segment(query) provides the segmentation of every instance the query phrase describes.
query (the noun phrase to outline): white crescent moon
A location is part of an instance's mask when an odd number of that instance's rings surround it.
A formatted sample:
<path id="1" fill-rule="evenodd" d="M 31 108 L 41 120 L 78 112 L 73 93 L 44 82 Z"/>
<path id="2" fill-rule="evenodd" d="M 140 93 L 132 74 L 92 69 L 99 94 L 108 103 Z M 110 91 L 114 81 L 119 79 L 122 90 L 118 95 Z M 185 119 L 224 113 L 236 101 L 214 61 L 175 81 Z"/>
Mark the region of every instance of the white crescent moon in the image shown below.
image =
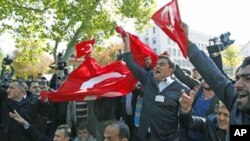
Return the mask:
<path id="1" fill-rule="evenodd" d="M 163 10 L 161 14 L 161 18 L 163 22 L 164 20 L 164 15 L 167 14 L 169 15 L 170 19 L 170 26 L 172 26 L 173 27 L 175 23 L 175 17 L 173 9 L 169 6 L 166 6 Z M 167 26 L 169 26 L 168 24 Z"/>
<path id="2" fill-rule="evenodd" d="M 92 46 L 93 48 L 92 44 L 89 44 L 85 45 L 86 47 L 89 46 L 89 50 L 85 50 L 85 53 L 90 53 L 92 50 Z"/>

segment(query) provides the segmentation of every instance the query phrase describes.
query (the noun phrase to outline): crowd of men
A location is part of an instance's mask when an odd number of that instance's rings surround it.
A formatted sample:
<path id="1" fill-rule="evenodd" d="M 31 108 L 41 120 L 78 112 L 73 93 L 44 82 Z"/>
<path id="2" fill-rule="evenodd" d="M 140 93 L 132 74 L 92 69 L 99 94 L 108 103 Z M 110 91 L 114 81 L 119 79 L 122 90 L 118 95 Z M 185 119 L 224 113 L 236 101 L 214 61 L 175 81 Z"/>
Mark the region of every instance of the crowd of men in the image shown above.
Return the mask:
<path id="1" fill-rule="evenodd" d="M 78 141 L 167 141 L 218 141 L 229 140 L 230 129 L 230 125 L 250 125 L 250 57 L 245 58 L 235 74 L 236 78 L 235 82 L 228 78 L 212 59 L 203 52 L 193 43 L 189 40 L 188 54 L 189 60 L 195 67 L 192 72 L 188 74 L 188 70 L 183 69 L 173 62 L 170 55 L 166 52 L 159 56 L 155 66 L 152 69 L 151 62 L 149 57 L 145 58 L 145 69 L 136 64 L 131 53 L 129 34 L 123 36 L 124 46 L 124 51 L 122 58 L 130 70 L 139 81 L 135 90 L 123 97 L 111 98 L 104 98 L 94 101 L 74 101 L 59 103 L 52 102 L 47 100 L 43 101 L 39 100 L 41 91 L 55 91 L 60 85 L 65 77 L 58 77 L 58 73 L 55 73 L 49 82 L 41 73 L 35 78 L 31 77 L 27 80 L 19 79 L 11 80 L 6 88 L 1 88 L 0 95 L 0 140 L 3 141 L 67 141 L 71 140 Z M 183 24 L 186 33 L 188 36 L 188 26 Z"/>

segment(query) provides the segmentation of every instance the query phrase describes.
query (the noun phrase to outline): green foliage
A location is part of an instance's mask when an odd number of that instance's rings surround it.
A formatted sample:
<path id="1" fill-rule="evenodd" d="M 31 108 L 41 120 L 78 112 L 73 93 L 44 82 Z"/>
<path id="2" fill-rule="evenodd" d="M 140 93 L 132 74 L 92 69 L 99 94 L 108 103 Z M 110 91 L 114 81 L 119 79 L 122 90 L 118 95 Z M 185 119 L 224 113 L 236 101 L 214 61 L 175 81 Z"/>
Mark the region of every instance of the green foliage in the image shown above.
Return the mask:
<path id="1" fill-rule="evenodd" d="M 14 59 L 13 66 L 15 67 L 16 71 L 16 76 L 22 77 L 26 77 L 29 75 L 37 76 L 37 73 L 41 72 L 43 73 L 48 71 L 49 69 L 49 64 L 53 63 L 52 59 L 47 56 L 46 57 L 45 51 L 49 50 L 50 47 L 46 44 L 44 40 L 18 40 L 16 47 L 17 49 L 14 53 Z"/>
<path id="2" fill-rule="evenodd" d="M 155 0 L 83 0 L 85 1 L 77 0 L 17 0 L 13 1 L 7 0 L 1 0 L 0 3 L 1 7 L 0 12 L 0 20 L 2 20 L 0 28 L 0 32 L 10 32 L 15 38 L 22 39 L 48 39 L 54 41 L 55 45 L 53 55 L 56 55 L 58 44 L 64 41 L 68 42 L 66 52 L 64 56 L 64 60 L 68 59 L 74 51 L 74 47 L 77 42 L 94 38 L 100 43 L 102 39 L 106 39 L 114 34 L 114 28 L 118 22 L 123 23 L 127 21 L 130 17 L 136 24 L 136 29 L 142 29 L 148 22 L 152 13 L 155 9 Z M 25 60 L 30 58 L 27 55 L 25 59 L 25 57 L 22 58 Z"/>
<path id="3" fill-rule="evenodd" d="M 0 58 L 1 64 L 2 66 L 2 61 L 5 56 L 4 57 L 4 53 L 2 49 L 0 47 Z M 2 68 L 1 66 L 0 69 L 0 73 L 2 69 Z"/>
<path id="4" fill-rule="evenodd" d="M 112 45 L 111 47 L 107 47 L 107 48 L 99 46 L 94 48 L 92 54 L 92 56 L 96 59 L 99 64 L 103 66 L 113 62 L 113 61 L 117 60 L 117 55 L 120 48 L 121 50 L 122 46 L 123 45 Z"/>
<path id="5" fill-rule="evenodd" d="M 223 51 L 223 64 L 228 67 L 232 68 L 232 69 L 239 65 L 242 61 L 242 57 L 243 58 L 239 53 L 240 49 L 239 51 L 239 48 L 234 45 L 231 45 L 230 47 Z"/>
<path id="6" fill-rule="evenodd" d="M 0 60 L 2 60 L 5 56 L 4 57 L 4 53 L 1 47 L 0 49 Z"/>

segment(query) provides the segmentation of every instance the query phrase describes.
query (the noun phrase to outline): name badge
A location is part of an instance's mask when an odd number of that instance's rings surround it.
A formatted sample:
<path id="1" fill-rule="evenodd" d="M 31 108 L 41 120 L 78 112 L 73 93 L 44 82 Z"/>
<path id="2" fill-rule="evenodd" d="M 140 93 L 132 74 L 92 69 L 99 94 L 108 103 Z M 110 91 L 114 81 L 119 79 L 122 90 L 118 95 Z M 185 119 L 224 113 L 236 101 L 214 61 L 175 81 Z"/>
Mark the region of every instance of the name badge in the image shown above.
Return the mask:
<path id="1" fill-rule="evenodd" d="M 161 95 L 157 95 L 155 98 L 155 101 L 158 102 L 164 102 L 165 97 Z"/>

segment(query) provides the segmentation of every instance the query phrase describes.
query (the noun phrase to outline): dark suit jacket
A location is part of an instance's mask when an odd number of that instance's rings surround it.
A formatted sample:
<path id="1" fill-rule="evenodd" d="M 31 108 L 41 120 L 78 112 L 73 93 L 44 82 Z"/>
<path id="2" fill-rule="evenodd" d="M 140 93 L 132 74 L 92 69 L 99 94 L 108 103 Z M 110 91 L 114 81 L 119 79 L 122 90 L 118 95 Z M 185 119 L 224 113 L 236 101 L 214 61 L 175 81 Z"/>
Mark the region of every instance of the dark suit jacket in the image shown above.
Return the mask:
<path id="1" fill-rule="evenodd" d="M 179 103 L 179 99 L 181 95 L 180 90 L 184 88 L 187 92 L 189 88 L 176 80 L 167 87 L 160 93 L 155 79 L 152 71 L 148 72 L 144 69 L 135 64 L 130 53 L 125 53 L 124 58 L 128 67 L 132 72 L 137 79 L 142 83 L 144 90 L 142 108 L 140 119 L 140 123 L 139 127 L 138 134 L 142 141 L 147 141 L 147 133 L 150 126 L 151 131 L 151 135 L 149 140 L 154 141 L 172 141 L 178 138 L 178 115 Z M 160 94 L 164 96 L 164 102 L 159 102 L 155 101 L 155 97 Z"/>
<path id="2" fill-rule="evenodd" d="M 1 101 L 0 102 L 1 111 L 0 115 L 1 119 L 0 124 L 0 133 L 1 141 L 33 141 L 27 136 L 26 136 L 24 132 L 25 132 L 23 127 L 13 119 L 9 116 L 9 112 L 14 112 L 14 108 L 24 119 L 28 121 L 31 125 L 36 126 L 37 120 L 37 114 L 41 108 L 41 104 L 38 98 L 32 95 L 31 93 L 27 92 L 27 97 L 21 101 L 17 102 L 7 99 L 7 97 L 5 94 L 1 94 L 0 97 Z"/>

